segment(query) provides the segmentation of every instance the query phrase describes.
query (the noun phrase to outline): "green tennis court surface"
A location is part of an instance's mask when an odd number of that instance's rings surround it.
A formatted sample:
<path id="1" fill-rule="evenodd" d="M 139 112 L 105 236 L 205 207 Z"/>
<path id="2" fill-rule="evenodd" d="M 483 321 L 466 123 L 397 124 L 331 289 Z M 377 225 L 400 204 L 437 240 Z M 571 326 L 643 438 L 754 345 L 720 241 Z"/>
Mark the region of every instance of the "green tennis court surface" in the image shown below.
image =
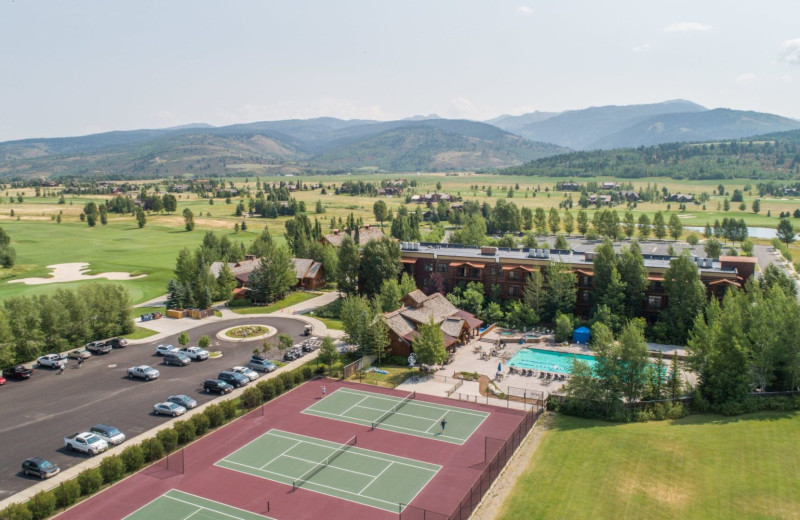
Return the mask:
<path id="1" fill-rule="evenodd" d="M 273 429 L 216 463 L 217 466 L 272 480 L 301 489 L 309 490 L 392 512 L 398 512 L 401 503 L 408 504 L 425 485 L 437 474 L 441 466 L 356 447 L 357 441 L 353 439 L 344 445 L 298 434 Z"/>
<path id="2" fill-rule="evenodd" d="M 162 495 L 125 518 L 124 520 L 185 520 L 190 518 L 194 520 L 264 520 L 270 518 L 264 516 L 173 489 Z"/>
<path id="3" fill-rule="evenodd" d="M 381 394 L 344 388 L 340 388 L 304 410 L 303 413 L 432 439 L 463 445 L 487 417 L 489 413 L 443 405 Z M 442 419 L 446 419 L 445 432 L 442 431 L 441 424 Z"/>

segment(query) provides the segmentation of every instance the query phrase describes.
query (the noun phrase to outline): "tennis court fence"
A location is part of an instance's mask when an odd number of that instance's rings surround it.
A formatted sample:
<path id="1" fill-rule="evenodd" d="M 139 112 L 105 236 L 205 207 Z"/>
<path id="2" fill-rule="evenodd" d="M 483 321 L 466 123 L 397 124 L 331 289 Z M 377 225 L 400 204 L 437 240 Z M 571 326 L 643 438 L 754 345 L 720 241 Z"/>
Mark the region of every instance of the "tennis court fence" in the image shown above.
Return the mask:
<path id="1" fill-rule="evenodd" d="M 489 438 L 485 439 L 485 465 L 481 473 L 456 507 L 449 514 L 424 509 L 412 506 L 406 506 L 399 513 L 400 520 L 467 520 L 478 506 L 484 496 L 522 442 L 535 423 L 539 414 L 533 410 L 525 411 L 523 419 L 508 438 L 504 440 Z"/>
<path id="2" fill-rule="evenodd" d="M 342 379 L 347 379 L 355 375 L 358 371 L 362 370 L 366 367 L 370 366 L 378 357 L 374 355 L 366 355 L 343 367 L 342 370 L 343 372 Z"/>

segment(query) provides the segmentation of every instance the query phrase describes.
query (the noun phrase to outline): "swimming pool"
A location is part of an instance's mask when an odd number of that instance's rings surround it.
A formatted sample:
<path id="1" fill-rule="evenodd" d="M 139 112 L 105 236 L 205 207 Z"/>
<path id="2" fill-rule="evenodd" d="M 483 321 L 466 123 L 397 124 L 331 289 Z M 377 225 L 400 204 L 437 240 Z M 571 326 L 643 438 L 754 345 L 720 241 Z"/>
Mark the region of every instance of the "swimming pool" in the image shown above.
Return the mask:
<path id="1" fill-rule="evenodd" d="M 525 348 L 521 350 L 508 361 L 507 365 L 513 367 L 565 374 L 571 374 L 572 360 L 576 358 L 587 362 L 592 369 L 596 363 L 594 356 L 529 348 Z"/>

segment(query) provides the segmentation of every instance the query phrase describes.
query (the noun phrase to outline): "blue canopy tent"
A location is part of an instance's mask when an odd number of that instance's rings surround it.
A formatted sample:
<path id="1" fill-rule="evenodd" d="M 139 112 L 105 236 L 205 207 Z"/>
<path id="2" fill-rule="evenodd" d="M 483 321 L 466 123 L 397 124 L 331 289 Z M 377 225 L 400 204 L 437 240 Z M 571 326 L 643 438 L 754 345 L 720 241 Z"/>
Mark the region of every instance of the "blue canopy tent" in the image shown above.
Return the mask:
<path id="1" fill-rule="evenodd" d="M 580 327 L 575 329 L 573 333 L 573 342 L 581 344 L 588 344 L 590 337 L 590 330 L 586 327 Z"/>

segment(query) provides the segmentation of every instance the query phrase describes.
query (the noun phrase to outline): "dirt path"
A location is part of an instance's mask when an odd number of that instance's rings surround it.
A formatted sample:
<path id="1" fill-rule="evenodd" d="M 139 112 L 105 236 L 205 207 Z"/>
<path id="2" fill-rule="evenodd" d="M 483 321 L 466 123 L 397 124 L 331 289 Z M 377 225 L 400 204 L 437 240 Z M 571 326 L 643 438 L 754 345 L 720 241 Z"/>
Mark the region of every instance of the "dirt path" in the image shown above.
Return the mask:
<path id="1" fill-rule="evenodd" d="M 553 417 L 552 413 L 546 412 L 538 420 L 514 455 L 508 462 L 502 472 L 497 478 L 491 488 L 484 497 L 477 509 L 471 517 L 471 520 L 499 520 L 503 505 L 520 476 L 527 470 L 530 460 L 537 449 L 544 435 L 550 428 Z"/>

